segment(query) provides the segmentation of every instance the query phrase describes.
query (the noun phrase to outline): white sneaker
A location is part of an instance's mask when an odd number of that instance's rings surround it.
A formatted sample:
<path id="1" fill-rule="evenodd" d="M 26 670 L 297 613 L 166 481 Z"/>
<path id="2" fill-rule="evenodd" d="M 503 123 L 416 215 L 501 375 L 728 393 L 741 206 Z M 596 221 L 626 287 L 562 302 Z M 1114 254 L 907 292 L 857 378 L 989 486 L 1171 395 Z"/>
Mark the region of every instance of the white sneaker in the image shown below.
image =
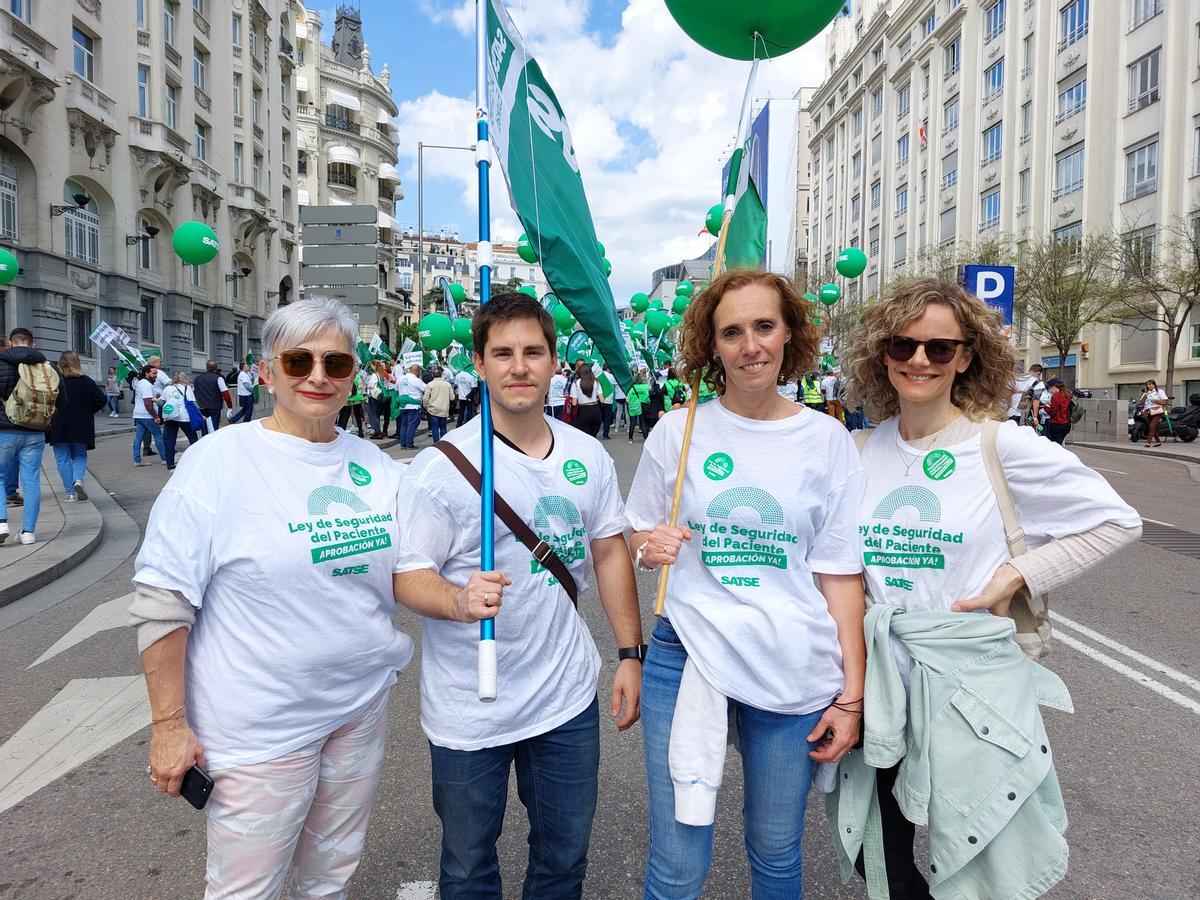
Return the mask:
<path id="1" fill-rule="evenodd" d="M 6 521 L 4 522 L 0 522 L 0 545 L 9 537 L 9 527 Z"/>
<path id="2" fill-rule="evenodd" d="M 76 480 L 73 484 L 74 490 L 74 495 L 80 500 L 87 500 L 88 496 L 81 482 Z"/>
<path id="3" fill-rule="evenodd" d="M 18 542 L 25 545 L 30 545 L 35 543 L 35 532 L 20 531 L 17 538 Z"/>
<path id="4" fill-rule="evenodd" d="M 109 415 L 110 418 L 114 418 L 119 416 L 115 413 L 110 412 Z"/>
<path id="5" fill-rule="evenodd" d="M 73 493 L 69 493 L 64 495 L 64 502 L 73 503 L 77 502 L 77 495 Z"/>

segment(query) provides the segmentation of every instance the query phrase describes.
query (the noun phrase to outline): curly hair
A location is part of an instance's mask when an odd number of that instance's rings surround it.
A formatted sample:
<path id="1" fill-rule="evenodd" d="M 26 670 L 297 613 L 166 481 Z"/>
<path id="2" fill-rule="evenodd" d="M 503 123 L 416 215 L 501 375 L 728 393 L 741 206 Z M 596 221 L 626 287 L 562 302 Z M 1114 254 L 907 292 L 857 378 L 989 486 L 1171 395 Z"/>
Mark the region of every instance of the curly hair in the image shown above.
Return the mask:
<path id="1" fill-rule="evenodd" d="M 849 393 L 852 400 L 861 402 L 885 417 L 899 414 L 899 397 L 889 378 L 885 360 L 887 344 L 891 338 L 902 333 L 905 326 L 923 315 L 930 304 L 942 304 L 952 311 L 962 331 L 972 357 L 968 369 L 954 377 L 950 401 L 971 419 L 1002 418 L 1008 409 L 1013 391 L 1017 359 L 1016 352 L 1006 334 L 999 312 L 956 284 L 926 277 L 902 284 L 893 293 L 866 308 L 843 363 L 850 380 Z"/>
<path id="2" fill-rule="evenodd" d="M 819 348 L 820 332 L 811 321 L 812 305 L 802 298 L 789 280 L 777 274 L 745 269 L 727 271 L 716 278 L 689 306 L 684 315 L 680 353 L 680 377 L 690 384 L 698 373 L 705 383 L 718 394 L 723 394 L 726 386 L 724 368 L 715 351 L 715 312 L 721 300 L 728 291 L 758 285 L 773 291 L 779 297 L 781 317 L 792 334 L 785 348 L 778 383 L 783 384 L 794 379 L 810 369 Z"/>

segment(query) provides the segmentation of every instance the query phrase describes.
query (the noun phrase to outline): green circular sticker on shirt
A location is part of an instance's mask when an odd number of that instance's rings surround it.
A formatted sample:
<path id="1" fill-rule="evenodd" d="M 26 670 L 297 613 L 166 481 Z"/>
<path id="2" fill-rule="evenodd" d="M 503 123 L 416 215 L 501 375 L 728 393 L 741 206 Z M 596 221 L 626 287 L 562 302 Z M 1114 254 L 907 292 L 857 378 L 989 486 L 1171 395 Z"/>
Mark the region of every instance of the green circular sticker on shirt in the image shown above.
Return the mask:
<path id="1" fill-rule="evenodd" d="M 722 480 L 730 476 L 733 470 L 733 460 L 728 454 L 721 452 L 710 454 L 703 466 L 704 474 L 712 480 Z"/>
<path id="2" fill-rule="evenodd" d="M 563 473 L 565 478 L 571 483 L 578 486 L 585 484 L 588 478 L 588 473 L 584 463 L 574 459 L 568 459 L 563 466 Z"/>
<path id="3" fill-rule="evenodd" d="M 368 470 L 354 462 L 350 462 L 348 468 L 351 479 L 356 485 L 362 487 L 371 483 L 372 477 Z"/>
<path id="4" fill-rule="evenodd" d="M 162 407 L 162 414 L 165 416 L 169 416 L 174 413 L 175 409 L 171 404 L 167 404 Z"/>
<path id="5" fill-rule="evenodd" d="M 939 449 L 932 451 L 925 455 L 923 462 L 923 470 L 926 476 L 933 480 L 943 480 L 949 477 L 956 468 L 956 459 L 949 451 Z"/>

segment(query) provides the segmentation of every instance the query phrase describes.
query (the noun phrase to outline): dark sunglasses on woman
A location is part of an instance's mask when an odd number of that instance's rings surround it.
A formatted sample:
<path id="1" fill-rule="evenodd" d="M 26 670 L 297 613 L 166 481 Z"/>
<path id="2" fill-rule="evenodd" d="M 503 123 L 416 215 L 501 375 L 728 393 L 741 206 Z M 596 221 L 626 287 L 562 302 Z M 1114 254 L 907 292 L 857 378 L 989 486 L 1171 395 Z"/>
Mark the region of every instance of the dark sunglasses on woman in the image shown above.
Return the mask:
<path id="1" fill-rule="evenodd" d="M 316 357 L 312 351 L 304 349 L 291 349 L 283 351 L 275 357 L 280 360 L 282 373 L 290 377 L 306 377 L 313 371 Z M 335 379 L 347 378 L 355 373 L 357 360 L 353 354 L 336 351 L 327 351 L 321 355 L 322 368 L 327 377 Z"/>
<path id="2" fill-rule="evenodd" d="M 953 361 L 959 346 L 970 346 L 968 341 L 956 339 L 932 339 L 923 341 L 901 336 L 893 336 L 888 343 L 885 351 L 890 358 L 898 362 L 904 362 L 911 359 L 919 347 L 924 347 L 927 359 L 934 364 L 943 365 Z"/>

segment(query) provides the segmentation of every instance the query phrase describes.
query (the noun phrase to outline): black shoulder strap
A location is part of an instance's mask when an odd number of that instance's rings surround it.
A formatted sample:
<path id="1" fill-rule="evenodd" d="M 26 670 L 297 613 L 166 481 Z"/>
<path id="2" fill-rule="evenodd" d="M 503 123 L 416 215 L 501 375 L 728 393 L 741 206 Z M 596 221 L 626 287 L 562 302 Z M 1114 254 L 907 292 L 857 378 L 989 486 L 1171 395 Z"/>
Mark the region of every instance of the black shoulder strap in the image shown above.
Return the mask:
<path id="1" fill-rule="evenodd" d="M 578 589 L 573 576 L 551 546 L 540 539 L 498 493 L 494 492 L 494 506 L 496 514 L 530 552 L 536 560 L 554 575 L 568 595 L 574 606 L 578 607 Z M 482 477 L 479 471 L 465 456 L 458 447 L 443 439 L 432 446 L 442 452 L 475 490 L 482 495 Z"/>

